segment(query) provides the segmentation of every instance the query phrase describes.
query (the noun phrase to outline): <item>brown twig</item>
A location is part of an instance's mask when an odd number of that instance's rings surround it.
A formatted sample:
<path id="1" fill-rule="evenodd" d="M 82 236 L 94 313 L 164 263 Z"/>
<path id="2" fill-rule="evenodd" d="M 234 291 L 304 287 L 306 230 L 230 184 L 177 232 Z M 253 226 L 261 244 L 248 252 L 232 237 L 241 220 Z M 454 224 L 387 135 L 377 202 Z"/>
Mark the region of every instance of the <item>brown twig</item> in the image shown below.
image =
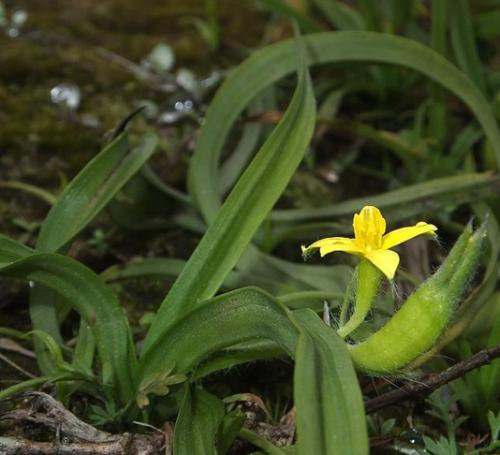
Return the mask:
<path id="1" fill-rule="evenodd" d="M 34 441 L 18 438 L 0 437 L 0 453 L 6 455 L 51 455 L 55 454 L 62 455 L 84 455 L 88 454 L 97 455 L 122 455 L 126 453 L 124 447 L 120 441 L 112 443 L 82 443 L 62 444 L 51 442 L 44 442 Z"/>
<path id="2" fill-rule="evenodd" d="M 53 430 L 56 436 L 54 441 L 44 442 L 28 440 L 21 437 L 0 437 L 0 454 L 8 455 L 13 454 L 23 455 L 46 454 L 72 455 L 83 454 L 110 455 L 114 454 L 129 455 L 150 455 L 162 453 L 161 446 L 165 447 L 172 443 L 166 439 L 172 435 L 160 431 L 161 434 L 132 434 L 128 433 L 112 434 L 100 430 L 80 420 L 60 403 L 51 396 L 41 392 L 30 392 L 20 396 L 28 399 L 32 409 L 17 409 L 0 415 L 0 421 L 10 421 L 18 427 L 22 428 L 24 424 L 40 426 Z"/>
<path id="3" fill-rule="evenodd" d="M 365 402 L 366 413 L 370 413 L 390 405 L 418 396 L 430 394 L 434 390 L 451 381 L 464 375 L 472 370 L 491 363 L 495 359 L 500 357 L 500 345 L 480 351 L 468 359 L 462 361 L 439 373 L 429 375 L 416 382 L 406 382 L 403 386 L 375 398 L 370 399 Z"/>
<path id="4" fill-rule="evenodd" d="M 104 443 L 116 442 L 117 440 L 121 439 L 121 435 L 116 436 L 99 430 L 92 426 L 82 421 L 51 396 L 42 392 L 29 392 L 22 395 L 22 397 L 28 399 L 31 404 L 31 409 L 17 409 L 5 413 L 0 416 L 0 420 L 8 420 L 18 422 L 24 422 L 34 424 L 40 424 L 53 429 L 74 440 L 81 442 Z"/>

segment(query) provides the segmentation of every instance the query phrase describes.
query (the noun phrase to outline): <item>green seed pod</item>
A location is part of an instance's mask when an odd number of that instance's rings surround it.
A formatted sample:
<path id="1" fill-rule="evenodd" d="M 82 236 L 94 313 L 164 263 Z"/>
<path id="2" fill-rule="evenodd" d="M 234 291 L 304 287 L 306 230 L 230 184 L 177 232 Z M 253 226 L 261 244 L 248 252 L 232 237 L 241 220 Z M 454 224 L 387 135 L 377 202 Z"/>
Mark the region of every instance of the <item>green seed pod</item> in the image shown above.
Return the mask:
<path id="1" fill-rule="evenodd" d="M 450 321 L 459 302 L 479 264 L 482 245 L 486 232 L 484 224 L 473 233 L 470 224 L 458 239 L 447 258 L 438 271 L 421 285 L 407 300 L 401 309 L 379 330 L 364 341 L 351 347 L 350 353 L 357 369 L 374 374 L 384 374 L 396 372 L 433 347 Z"/>

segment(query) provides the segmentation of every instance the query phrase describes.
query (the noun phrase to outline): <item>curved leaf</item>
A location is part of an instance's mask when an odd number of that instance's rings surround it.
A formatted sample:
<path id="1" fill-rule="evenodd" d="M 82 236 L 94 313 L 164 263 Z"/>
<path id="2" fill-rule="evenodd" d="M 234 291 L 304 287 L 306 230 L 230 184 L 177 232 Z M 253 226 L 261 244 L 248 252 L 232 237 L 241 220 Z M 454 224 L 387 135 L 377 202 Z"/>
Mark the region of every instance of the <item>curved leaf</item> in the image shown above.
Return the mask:
<path id="1" fill-rule="evenodd" d="M 264 48 L 256 52 L 231 73 L 217 93 L 209 108 L 189 170 L 189 185 L 192 196 L 207 222 L 213 220 L 221 204 L 217 188 L 220 155 L 229 132 L 238 116 L 254 97 L 269 85 L 295 70 L 295 50 L 293 40 L 288 40 Z M 309 65 L 326 63 L 363 61 L 368 62 L 388 63 L 403 66 L 422 73 L 439 83 L 463 101 L 472 111 L 483 128 L 494 149 L 497 160 L 500 166 L 500 135 L 496 122 L 489 105 L 473 82 L 463 73 L 443 57 L 428 47 L 408 39 L 375 32 L 351 31 L 309 34 L 302 38 L 308 50 Z"/>
<path id="2" fill-rule="evenodd" d="M 158 310 L 157 316 L 145 340 L 144 353 L 147 353 L 152 343 L 159 339 L 178 318 L 199 306 L 200 302 L 213 296 L 246 249 L 252 238 L 266 216 L 282 193 L 303 157 L 306 148 L 312 136 L 315 120 L 315 103 L 310 78 L 303 63 L 300 69 L 297 87 L 291 102 L 283 118 L 271 134 L 235 186 L 226 200 L 217 217 L 207 230 L 182 272 Z"/>
<path id="3" fill-rule="evenodd" d="M 44 253 L 35 253 L 30 256 L 7 265 L 3 265 L 0 269 L 0 275 L 28 280 L 53 290 L 60 294 L 72 304 L 93 329 L 95 333 L 97 346 L 103 370 L 103 383 L 117 387 L 122 403 L 126 403 L 134 393 L 133 380 L 136 360 L 128 323 L 114 293 L 89 269 L 71 258 L 56 254 Z"/>
<path id="4" fill-rule="evenodd" d="M 299 436 L 299 454 L 319 453 L 324 454 L 367 453 L 367 438 L 361 394 L 347 348 L 344 342 L 310 310 L 300 310 L 292 315 L 270 295 L 255 288 L 247 288 L 228 293 L 212 299 L 179 321 L 141 358 L 140 375 L 142 382 L 174 367 L 177 375 L 194 369 L 200 362 L 224 348 L 255 339 L 259 342 L 254 349 L 258 355 L 253 357 L 251 345 L 247 351 L 242 351 L 241 357 L 227 355 L 235 362 L 259 358 L 262 346 L 272 347 L 272 343 L 262 345 L 259 341 L 269 340 L 278 348 L 292 357 L 296 356 L 295 391 Z M 207 373 L 231 366 L 222 356 L 219 362 L 209 363 L 209 368 L 202 366 L 200 371 Z"/>
<path id="5" fill-rule="evenodd" d="M 161 372 L 174 368 L 176 374 L 188 373 L 210 355 L 230 346 L 249 340 L 271 340 L 290 356 L 294 354 L 297 332 L 290 320 L 286 309 L 267 293 L 257 288 L 243 288 L 208 300 L 199 308 L 178 321 L 164 334 L 141 356 L 139 376 L 141 383 Z"/>
<path id="6" fill-rule="evenodd" d="M 89 162 L 85 167 L 68 185 L 52 207 L 42 225 L 36 246 L 39 251 L 46 252 L 56 252 L 69 243 L 110 201 L 116 194 L 150 157 L 154 151 L 157 141 L 156 135 L 150 134 L 144 135 L 140 143 L 134 148 L 130 150 L 126 133 L 122 133 Z M 38 286 L 32 290 L 30 301 L 30 315 L 34 329 L 43 330 L 52 336 L 58 343 L 62 342 L 59 328 L 58 313 L 53 292 Z M 55 369 L 43 348 L 38 341 L 35 345 L 39 367 L 45 373 L 50 373 Z"/>
<path id="7" fill-rule="evenodd" d="M 156 135 L 146 134 L 139 145 L 130 151 L 126 133 L 122 133 L 90 162 L 85 167 L 69 184 L 53 206 L 43 223 L 37 243 L 37 250 L 48 252 L 54 252 L 66 244 L 92 220 L 116 194 L 123 186 L 142 166 L 149 158 L 154 151 L 157 141 Z"/>
<path id="8" fill-rule="evenodd" d="M 270 216 L 275 222 L 294 222 L 315 221 L 325 219 L 329 220 L 334 217 L 350 216 L 365 205 L 374 205 L 384 210 L 384 214 L 392 221 L 408 218 L 426 210 L 439 209 L 451 205 L 456 205 L 486 197 L 490 197 L 498 193 L 500 185 L 500 177 L 490 172 L 483 173 L 466 174 L 430 180 L 422 183 L 407 186 L 400 189 L 376 195 L 348 200 L 332 205 L 317 208 L 280 210 L 273 211 Z"/>

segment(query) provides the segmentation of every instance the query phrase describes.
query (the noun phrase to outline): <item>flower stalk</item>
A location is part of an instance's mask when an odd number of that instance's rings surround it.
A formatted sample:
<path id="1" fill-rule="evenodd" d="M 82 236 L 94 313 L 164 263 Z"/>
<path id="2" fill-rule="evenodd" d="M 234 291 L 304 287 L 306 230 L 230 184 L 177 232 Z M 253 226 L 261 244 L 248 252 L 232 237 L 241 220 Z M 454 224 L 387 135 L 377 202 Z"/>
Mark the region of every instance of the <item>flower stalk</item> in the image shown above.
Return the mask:
<path id="1" fill-rule="evenodd" d="M 354 311 L 352 315 L 345 325 L 341 325 L 337 331 L 338 335 L 344 338 L 358 327 L 364 320 L 370 309 L 379 289 L 382 277 L 381 271 L 374 266 L 370 261 L 362 258 L 359 263 L 357 268 L 356 277 L 357 284 L 356 288 L 355 297 Z"/>

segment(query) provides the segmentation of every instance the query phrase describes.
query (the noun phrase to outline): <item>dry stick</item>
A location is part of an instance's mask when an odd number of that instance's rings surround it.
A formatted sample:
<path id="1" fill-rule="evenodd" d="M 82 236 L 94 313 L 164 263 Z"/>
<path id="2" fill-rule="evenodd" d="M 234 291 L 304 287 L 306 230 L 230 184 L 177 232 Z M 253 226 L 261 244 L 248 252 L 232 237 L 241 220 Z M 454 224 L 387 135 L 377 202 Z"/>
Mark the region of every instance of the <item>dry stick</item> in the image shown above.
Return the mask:
<path id="1" fill-rule="evenodd" d="M 90 443 L 62 444 L 47 442 L 32 441 L 18 438 L 0 437 L 0 453 L 4 455 L 17 455 L 21 454 L 28 455 L 54 455 L 52 454 L 64 455 L 124 455 L 126 450 L 120 442 L 108 443 Z"/>
<path id="2" fill-rule="evenodd" d="M 480 351 L 471 357 L 454 365 L 447 369 L 439 373 L 429 375 L 418 382 L 408 382 L 401 387 L 377 397 L 370 399 L 365 402 L 365 409 L 368 414 L 385 407 L 411 398 L 418 395 L 427 395 L 436 389 L 449 382 L 464 375 L 472 370 L 491 363 L 495 359 L 500 357 L 500 345 Z"/>
<path id="3" fill-rule="evenodd" d="M 83 455 L 87 454 L 104 455 L 154 455 L 160 453 L 160 447 L 171 443 L 165 439 L 172 435 L 166 432 L 159 436 L 155 435 L 122 433 L 113 435 L 99 430 L 80 420 L 60 403 L 52 397 L 42 392 L 29 392 L 20 396 L 31 400 L 31 409 L 17 409 L 0 415 L 0 420 L 11 421 L 16 425 L 28 424 L 42 426 L 53 429 L 57 433 L 68 439 L 69 443 L 32 441 L 23 438 L 13 437 L 0 437 L 0 455 L 42 455 L 49 454 L 70 455 Z"/>

